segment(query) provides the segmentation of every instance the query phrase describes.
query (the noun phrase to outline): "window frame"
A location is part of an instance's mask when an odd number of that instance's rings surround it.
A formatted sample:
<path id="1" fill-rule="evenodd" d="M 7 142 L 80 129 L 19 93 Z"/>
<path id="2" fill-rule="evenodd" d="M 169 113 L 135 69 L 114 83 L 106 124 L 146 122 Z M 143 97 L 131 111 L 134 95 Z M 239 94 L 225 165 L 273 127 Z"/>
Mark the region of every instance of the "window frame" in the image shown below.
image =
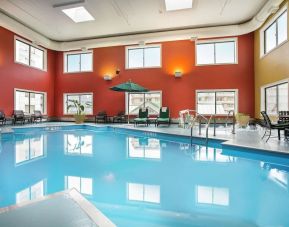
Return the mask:
<path id="1" fill-rule="evenodd" d="M 233 37 L 233 38 L 215 39 L 201 40 L 197 40 L 195 43 L 195 66 L 202 66 L 221 65 L 234 65 L 238 64 L 238 37 Z M 219 43 L 228 43 L 230 42 L 234 42 L 234 58 L 235 62 L 231 63 L 216 63 L 216 44 Z M 197 46 L 204 44 L 214 44 L 214 63 L 200 64 L 198 63 L 197 54 Z"/>
<path id="2" fill-rule="evenodd" d="M 78 51 L 64 52 L 63 55 L 63 73 L 66 74 L 85 73 L 90 73 L 94 71 L 94 67 L 93 62 L 94 64 L 94 51 L 92 50 L 88 50 L 86 51 Z M 80 57 L 79 71 L 69 72 L 68 71 L 68 56 L 71 55 L 79 55 Z M 91 58 L 92 63 L 92 67 L 91 70 L 81 71 L 81 55 L 84 54 L 92 54 L 92 60 Z"/>
<path id="3" fill-rule="evenodd" d="M 15 88 L 14 89 L 14 108 L 16 111 L 16 94 L 17 90 L 19 92 L 24 92 L 29 93 L 29 97 L 31 93 L 38 94 L 39 94 L 43 95 L 43 99 L 44 103 L 42 113 L 44 115 L 48 114 L 47 113 L 47 92 L 38 91 L 30 90 Z M 30 110 L 30 97 L 29 99 L 29 112 Z M 32 114 L 34 113 L 30 113 L 28 114 Z M 24 110 L 23 112 L 25 112 Z"/>
<path id="4" fill-rule="evenodd" d="M 162 96 L 163 98 L 162 91 L 160 90 L 155 90 L 157 91 L 140 92 L 125 92 L 125 114 L 128 115 L 128 101 L 129 95 L 134 94 L 142 94 L 146 95 L 144 94 L 160 93 L 161 98 L 160 103 L 160 109 L 162 106 Z M 145 107 L 145 103 L 144 101 L 144 105 Z M 131 114 L 129 115 L 133 115 L 135 114 Z M 150 114 L 148 115 L 152 115 L 154 114 Z"/>
<path id="5" fill-rule="evenodd" d="M 262 58 L 266 56 L 283 45 L 287 42 L 288 42 L 288 3 L 287 3 L 267 22 L 265 24 L 260 30 L 259 34 L 260 38 L 260 58 Z M 287 39 L 282 42 L 279 45 L 278 42 L 278 20 L 287 10 Z M 265 33 L 272 25 L 276 24 L 276 46 L 272 49 L 270 51 L 266 52 L 266 37 Z"/>
<path id="6" fill-rule="evenodd" d="M 288 88 L 289 86 L 289 79 L 284 79 L 286 80 L 282 80 L 269 84 L 267 84 L 261 87 L 261 104 L 260 102 L 261 108 L 260 106 L 261 111 L 267 111 L 266 89 L 274 87 L 278 87 L 280 85 L 282 85 L 288 83 Z M 278 98 L 278 88 L 277 89 L 277 98 L 276 96 L 277 102 L 277 109 L 279 108 L 278 105 L 279 105 Z M 288 90 L 288 98 L 287 102 L 289 107 L 289 87 Z M 277 114 L 276 117 L 278 115 L 278 111 L 280 110 L 277 110 Z"/>
<path id="7" fill-rule="evenodd" d="M 148 69 L 152 68 L 153 69 L 162 68 L 162 45 L 160 44 L 151 44 L 153 45 L 149 45 L 127 46 L 125 48 L 125 68 L 126 70 L 137 69 Z M 142 62 L 144 63 L 143 66 L 144 67 L 129 67 L 129 50 L 138 49 L 148 49 L 151 48 L 159 48 L 160 50 L 160 66 L 152 66 L 146 67 L 145 65 L 145 61 Z M 143 60 L 144 60 L 145 56 L 144 58 L 145 55 L 143 54 Z"/>
<path id="8" fill-rule="evenodd" d="M 70 95 L 73 96 L 89 95 L 93 96 L 92 97 L 92 113 L 88 114 L 84 114 L 87 115 L 93 115 L 93 102 L 94 104 L 93 100 L 94 102 L 93 92 L 85 92 L 81 93 L 63 93 L 63 115 L 68 116 L 75 115 L 71 113 L 67 113 L 66 110 L 66 97 Z"/>
<path id="9" fill-rule="evenodd" d="M 195 101 L 196 111 L 199 112 L 198 109 L 198 93 L 215 93 L 215 113 L 213 114 L 201 114 L 204 115 L 210 115 L 221 116 L 225 116 L 228 114 L 217 114 L 216 112 L 217 102 L 216 97 L 218 92 L 235 92 L 235 111 L 234 109 L 235 114 L 239 112 L 239 93 L 238 89 L 206 89 L 204 90 L 196 90 L 195 97 Z"/>
<path id="10" fill-rule="evenodd" d="M 24 39 L 17 36 L 14 36 L 14 63 L 22 65 L 35 69 L 42 71 L 47 72 L 47 50 L 39 46 L 34 44 L 34 43 Z M 17 61 L 16 54 L 16 41 L 18 41 L 25 44 L 29 46 L 29 64 L 27 64 Z M 31 47 L 32 47 L 39 50 L 43 52 L 43 58 L 42 62 L 43 68 L 38 68 L 34 66 L 31 65 Z"/>

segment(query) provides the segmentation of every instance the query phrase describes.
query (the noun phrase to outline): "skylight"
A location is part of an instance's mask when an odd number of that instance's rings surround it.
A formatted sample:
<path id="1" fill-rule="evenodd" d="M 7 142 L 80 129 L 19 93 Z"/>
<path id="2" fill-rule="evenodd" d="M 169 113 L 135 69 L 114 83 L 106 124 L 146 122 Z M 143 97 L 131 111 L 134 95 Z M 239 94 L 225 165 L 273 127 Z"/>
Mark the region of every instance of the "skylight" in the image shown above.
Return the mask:
<path id="1" fill-rule="evenodd" d="M 166 10 L 168 11 L 172 11 L 179 10 L 188 9 L 192 8 L 192 4 L 193 0 L 165 0 Z"/>
<path id="2" fill-rule="evenodd" d="M 78 7 L 72 8 L 62 10 L 63 12 L 64 13 L 76 23 L 90 21 L 95 20 L 93 16 L 82 6 Z"/>

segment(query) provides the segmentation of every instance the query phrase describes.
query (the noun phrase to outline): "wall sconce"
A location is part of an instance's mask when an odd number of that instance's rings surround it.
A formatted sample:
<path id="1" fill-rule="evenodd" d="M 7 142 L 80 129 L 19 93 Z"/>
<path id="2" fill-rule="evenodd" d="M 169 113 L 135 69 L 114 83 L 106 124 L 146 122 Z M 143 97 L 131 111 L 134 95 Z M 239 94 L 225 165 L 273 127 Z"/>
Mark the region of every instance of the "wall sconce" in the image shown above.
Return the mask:
<path id="1" fill-rule="evenodd" d="M 116 75 L 118 75 L 120 74 L 120 69 L 116 69 L 116 73 L 115 71 Z"/>
<path id="2" fill-rule="evenodd" d="M 182 72 L 178 71 L 176 71 L 174 75 L 176 77 L 174 78 L 178 78 L 182 77 Z"/>
<path id="3" fill-rule="evenodd" d="M 113 78 L 109 75 L 104 75 L 104 80 L 107 81 L 111 81 L 112 79 Z"/>

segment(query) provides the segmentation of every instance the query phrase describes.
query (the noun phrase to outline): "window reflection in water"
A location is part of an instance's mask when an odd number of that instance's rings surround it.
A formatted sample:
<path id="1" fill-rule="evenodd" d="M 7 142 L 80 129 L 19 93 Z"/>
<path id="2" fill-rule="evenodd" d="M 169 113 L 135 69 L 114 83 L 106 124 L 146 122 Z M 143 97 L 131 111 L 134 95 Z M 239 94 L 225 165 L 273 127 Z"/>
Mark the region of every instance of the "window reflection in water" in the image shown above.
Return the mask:
<path id="1" fill-rule="evenodd" d="M 222 154 L 222 149 L 212 148 L 214 147 L 209 147 L 197 145 L 195 147 L 195 160 L 199 161 L 203 161 L 222 162 L 235 162 L 236 160 L 236 158 L 231 156 L 223 155 Z"/>
<path id="2" fill-rule="evenodd" d="M 288 173 L 284 171 L 279 170 L 274 168 L 275 169 L 270 169 L 268 177 L 275 182 L 281 186 L 287 188 L 288 182 Z"/>
<path id="3" fill-rule="evenodd" d="M 81 193 L 87 195 L 92 195 L 93 193 L 93 180 L 92 178 L 88 178 L 75 176 L 65 176 L 65 181 L 66 189 L 70 189 L 74 188 L 80 192 Z"/>
<path id="4" fill-rule="evenodd" d="M 212 187 L 208 186 L 204 186 L 198 185 L 196 188 L 196 195 L 197 203 L 200 204 L 218 205 L 223 206 L 229 206 L 229 190 L 228 188 Z"/>
<path id="5" fill-rule="evenodd" d="M 36 199 L 44 196 L 45 194 L 45 188 L 46 180 L 41 180 L 35 184 L 17 193 L 16 194 L 16 201 L 17 205 L 19 203 L 25 202 L 27 201 Z"/>
<path id="6" fill-rule="evenodd" d="M 73 134 L 65 134 L 64 137 L 64 145 L 65 153 L 67 154 L 86 155 L 91 155 L 93 154 L 92 143 L 93 140 L 92 135 L 81 135 L 81 136 Z"/>
<path id="7" fill-rule="evenodd" d="M 129 183 L 128 182 L 127 187 L 128 193 L 127 191 L 128 200 L 131 201 L 145 202 L 152 203 L 160 203 L 160 186 L 158 185 L 150 185 L 134 183 Z"/>
<path id="8" fill-rule="evenodd" d="M 29 138 L 23 139 L 25 140 L 20 140 L 16 141 L 15 148 L 15 163 L 17 164 L 21 164 L 34 159 L 46 156 L 46 136 L 42 135 L 41 136 Z"/>
<path id="9" fill-rule="evenodd" d="M 155 159 L 161 159 L 161 153 L 160 142 L 158 139 L 150 138 L 139 138 L 129 137 L 128 140 L 128 157 L 132 158 L 136 158 Z"/>

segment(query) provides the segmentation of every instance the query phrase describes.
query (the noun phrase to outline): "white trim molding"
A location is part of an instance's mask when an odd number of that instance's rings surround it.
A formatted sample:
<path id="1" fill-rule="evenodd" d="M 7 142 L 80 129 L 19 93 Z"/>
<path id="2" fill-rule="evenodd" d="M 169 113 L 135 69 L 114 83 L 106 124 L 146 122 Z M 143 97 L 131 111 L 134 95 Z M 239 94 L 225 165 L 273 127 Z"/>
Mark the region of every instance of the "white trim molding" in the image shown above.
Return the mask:
<path id="1" fill-rule="evenodd" d="M 15 63 L 23 65 L 29 67 L 39 70 L 47 72 L 47 50 L 35 44 L 34 43 L 27 40 L 19 37 L 20 36 L 15 35 L 14 38 L 14 61 Z M 20 62 L 16 60 L 16 42 L 17 40 L 28 45 L 37 49 L 43 51 L 43 69 L 38 68 L 30 65 L 31 64 L 25 64 Z M 29 60 L 30 62 L 30 59 Z"/>
<path id="2" fill-rule="evenodd" d="M 93 72 L 93 66 L 94 60 L 93 62 L 94 56 L 93 50 L 88 50 L 86 51 L 76 51 L 64 52 L 63 55 L 63 73 L 65 74 L 82 73 L 89 72 Z M 75 55 L 88 54 L 91 53 L 92 55 L 92 60 L 91 58 L 92 64 L 92 69 L 87 71 L 81 71 L 81 68 L 80 71 L 70 72 L 67 71 L 67 56 L 70 55 Z"/>
<path id="3" fill-rule="evenodd" d="M 162 45 L 160 44 L 153 44 L 151 45 L 142 45 L 126 46 L 125 49 L 125 69 L 136 69 L 153 68 L 161 68 L 162 66 Z M 129 50 L 138 49 L 145 49 L 148 48 L 159 48 L 160 50 L 160 66 L 145 66 L 145 65 L 142 67 L 130 68 L 128 64 L 129 62 L 129 53 L 128 55 Z M 143 63 L 145 64 L 145 60 Z M 144 56 L 143 57 L 144 59 Z"/>
<path id="4" fill-rule="evenodd" d="M 186 29 L 171 31 L 154 32 L 141 34 L 128 35 L 112 37 L 89 39 L 85 40 L 62 42 L 52 40 L 20 23 L 8 16 L 2 12 L 0 12 L 0 26 L 5 28 L 46 48 L 58 51 L 62 51 L 79 50 L 84 47 L 89 49 L 92 48 L 116 46 L 122 46 L 139 44 L 140 40 L 150 43 L 180 40 L 191 40 L 192 37 L 203 38 L 237 36 L 250 33 L 260 28 L 270 15 L 278 10 L 280 5 L 284 0 L 267 0 L 267 2 L 259 12 L 249 21 L 241 24 L 200 28 Z"/>
<path id="5" fill-rule="evenodd" d="M 77 92 L 75 93 L 63 93 L 63 115 L 66 116 L 73 115 L 75 114 L 71 114 L 66 112 L 66 108 L 64 107 L 66 107 L 65 100 L 67 95 L 75 96 L 86 95 L 91 95 L 92 97 L 92 113 L 86 114 L 85 112 L 85 115 L 93 115 L 93 97 L 94 99 L 93 95 L 93 92 L 80 92 L 82 93 Z"/>
<path id="6" fill-rule="evenodd" d="M 198 66 L 215 65 L 231 65 L 238 64 L 238 38 L 236 37 L 233 37 L 231 38 L 210 39 L 198 40 L 195 42 L 195 65 Z M 198 64 L 197 53 L 197 45 L 200 44 L 212 44 L 221 43 L 225 43 L 227 42 L 234 42 L 234 62 L 230 63 L 215 63 L 215 62 L 210 64 Z M 214 56 L 216 62 L 216 49 L 216 48 L 214 48 Z"/>
<path id="7" fill-rule="evenodd" d="M 259 32 L 260 40 L 260 58 L 264 57 L 276 49 L 281 46 L 288 41 L 288 27 L 287 29 L 287 39 L 281 43 L 279 44 L 271 50 L 267 52 L 265 52 L 265 36 L 264 34 L 267 29 L 268 29 L 286 10 L 288 14 L 288 3 L 287 3 L 268 21 L 266 23 L 260 30 Z M 287 18 L 287 24 L 288 22 L 288 16 Z M 288 26 L 288 24 L 286 25 Z"/>
<path id="8" fill-rule="evenodd" d="M 260 109 L 261 111 L 265 111 L 265 89 L 271 87 L 278 86 L 276 85 L 287 83 L 289 84 L 289 78 L 287 79 L 286 79 L 278 81 L 272 83 L 266 84 L 260 87 L 260 95 L 261 93 L 260 100 Z M 288 90 L 288 105 L 289 103 L 289 88 Z"/>
<path id="9" fill-rule="evenodd" d="M 215 92 L 235 92 L 235 114 L 239 112 L 239 90 L 237 89 L 202 89 L 198 90 L 195 90 L 195 108 L 198 113 L 198 93 L 202 93 L 201 92 L 205 93 L 208 92 L 206 93 Z M 224 114 L 213 114 L 216 116 L 224 116 Z M 212 114 L 207 114 L 210 115 Z"/>
<path id="10" fill-rule="evenodd" d="M 42 94 L 44 95 L 44 105 L 43 109 L 44 109 L 42 114 L 46 115 L 47 113 L 47 92 L 39 91 L 31 90 L 16 88 L 14 88 L 14 109 L 16 109 L 16 91 L 25 92 L 33 93 Z"/>

